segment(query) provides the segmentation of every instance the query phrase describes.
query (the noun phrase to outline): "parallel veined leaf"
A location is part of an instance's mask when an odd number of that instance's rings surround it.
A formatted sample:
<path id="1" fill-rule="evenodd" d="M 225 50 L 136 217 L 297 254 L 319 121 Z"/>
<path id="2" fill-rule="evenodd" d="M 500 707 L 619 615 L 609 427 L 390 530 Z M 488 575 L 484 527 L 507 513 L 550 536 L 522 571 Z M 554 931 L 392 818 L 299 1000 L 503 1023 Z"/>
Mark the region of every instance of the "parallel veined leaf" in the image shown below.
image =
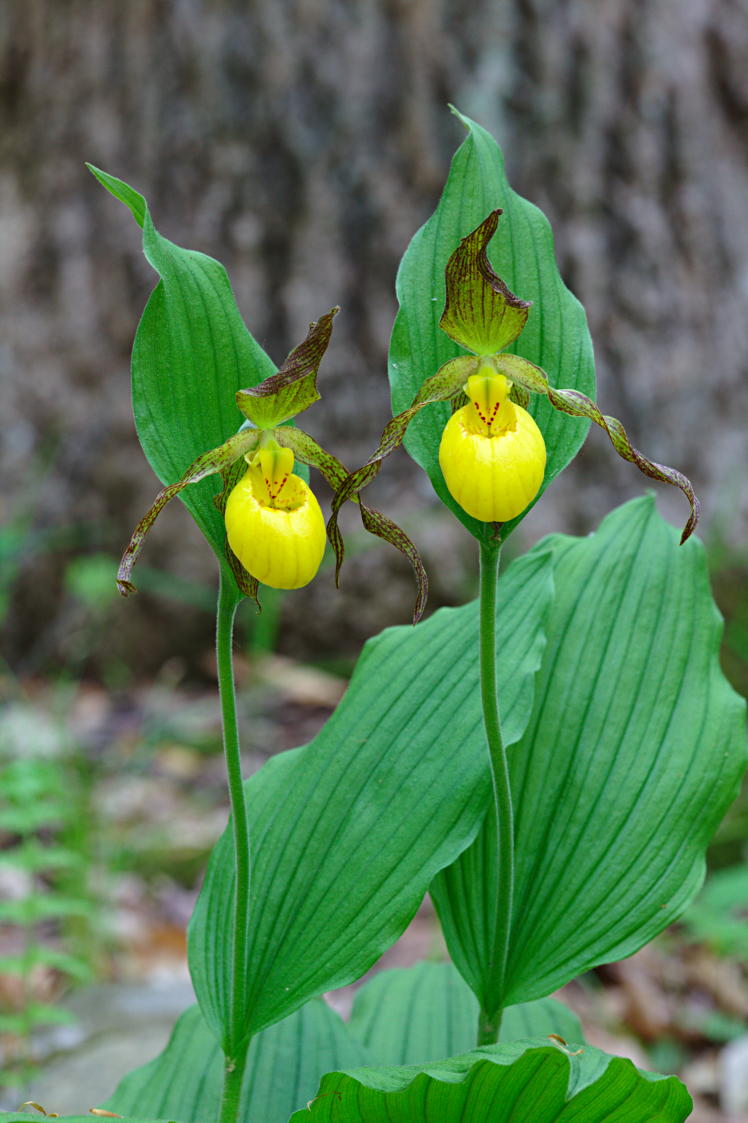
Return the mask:
<path id="1" fill-rule="evenodd" d="M 161 279 L 150 296 L 137 330 L 132 355 L 132 396 L 138 438 L 152 468 L 163 484 L 172 484 L 205 451 L 219 446 L 238 429 L 242 419 L 235 402 L 236 392 L 275 373 L 275 365 L 247 330 L 237 306 L 226 271 L 220 263 L 201 253 L 181 248 L 159 234 L 154 225 L 145 198 L 122 181 L 89 165 L 91 171 L 107 190 L 128 207 L 143 232 L 143 252 Z M 216 490 L 215 481 L 205 481 L 179 494 L 224 566 L 225 535 L 222 518 L 211 501 Z"/>
<path id="2" fill-rule="evenodd" d="M 322 1081 L 316 1097 L 305 1110 L 294 1113 L 290 1122 L 325 1121 L 332 1123 L 449 1123 L 484 1120 L 494 1123 L 603 1123 L 684 1123 L 693 1105 L 685 1087 L 675 1077 L 659 1077 L 637 1070 L 630 1061 L 611 1057 L 591 1047 L 559 1046 L 532 1040 L 484 1048 L 440 1063 L 392 1068 L 369 1068 L 328 1074 Z"/>
<path id="3" fill-rule="evenodd" d="M 494 139 L 479 125 L 458 113 L 469 134 L 454 157 L 447 182 L 435 213 L 414 236 L 402 260 L 397 279 L 398 313 L 391 338 L 389 365 L 393 413 L 400 413 L 410 406 L 422 384 L 446 362 L 464 351 L 438 327 L 445 305 L 445 266 L 463 238 L 471 232 L 497 207 L 503 211 L 497 232 L 488 248 L 488 256 L 499 277 L 520 300 L 533 302 L 526 324 L 511 350 L 546 370 L 552 384 L 572 388 L 594 398 L 595 386 L 593 354 L 584 309 L 565 286 L 558 271 L 550 227 L 542 212 L 511 189 L 506 178 L 502 154 Z M 404 446 L 427 473 L 439 497 L 477 538 L 483 538 L 491 529 L 467 515 L 449 495 L 438 464 L 438 446 L 452 407 L 436 403 L 421 411 L 408 428 Z M 577 453 L 589 428 L 588 421 L 560 415 L 547 401 L 531 396 L 530 410 L 543 432 L 548 451 L 545 479 L 540 494 Z M 504 536 L 522 516 L 505 526 Z"/>
<path id="4" fill-rule="evenodd" d="M 357 991 L 349 1024 L 350 1030 L 366 1047 L 376 1064 L 423 1064 L 470 1051 L 475 1046 L 479 1012 L 478 1002 L 472 992 L 451 963 L 422 962 L 410 967 L 385 970 L 377 973 Z M 532 1037 L 546 1037 L 553 1034 L 570 1041 L 582 1042 L 583 1038 L 581 1026 L 576 1016 L 558 1000 L 546 999 L 508 1008 L 502 1023 L 501 1042 Z"/>
<path id="5" fill-rule="evenodd" d="M 710 593 L 703 546 L 694 539 L 679 547 L 677 532 L 660 518 L 650 496 L 617 508 L 586 540 L 557 536 L 539 544 L 553 553 L 556 591 L 548 622 L 548 643 L 538 681 L 532 718 L 509 756 L 515 819 L 515 892 L 506 988 L 502 994 L 492 968 L 496 941 L 494 819 L 488 815 L 475 842 L 437 878 L 431 890 L 453 959 L 487 1011 L 547 994 L 595 965 L 629 956 L 680 915 L 702 884 L 705 848 L 736 792 L 746 764 L 745 705 L 722 676 L 718 655 L 722 624 Z"/>
<path id="6" fill-rule="evenodd" d="M 252 876 L 248 960 L 243 977 L 244 1035 L 257 1032 L 295 1010 L 310 997 L 360 977 L 403 931 L 434 875 L 472 841 L 484 812 L 489 782 L 480 708 L 476 655 L 477 604 L 439 612 L 419 628 L 390 628 L 366 646 L 345 698 L 310 746 L 272 759 L 245 786 L 250 823 Z M 231 1056 L 244 1040 L 228 1040 L 234 874 L 232 841 L 226 833 L 214 850 L 190 928 L 189 953 L 194 987 L 206 1021 Z M 531 711 L 534 679 L 543 652 L 543 624 L 552 594 L 549 559 L 540 551 L 513 564 L 504 581 L 498 612 L 513 622 L 498 651 L 507 685 L 503 696 L 507 741 L 518 740 Z"/>
<path id="7" fill-rule="evenodd" d="M 320 1000 L 314 1000 L 288 1018 L 259 1034 L 251 1043 L 243 1083 L 238 1123 L 286 1123 L 291 1112 L 303 1107 L 314 1095 L 321 1076 L 332 1068 L 370 1063 L 368 1050 L 349 1031 L 338 1015 Z M 207 1027 L 198 1007 L 193 1005 L 179 1018 L 167 1046 L 157 1058 L 127 1075 L 103 1107 L 119 1114 L 147 1114 L 161 1119 L 172 1118 L 184 1123 L 202 1123 L 216 1119 L 220 1105 L 224 1062 L 219 1045 Z"/>
<path id="8" fill-rule="evenodd" d="M 373 1064 L 411 1063 L 425 1059 L 416 1054 L 426 1049 L 430 1060 L 465 1051 L 473 1042 L 477 1020 L 477 1001 L 451 964 L 421 963 L 412 968 L 379 972 L 358 991 L 351 1020 L 347 1025 L 323 1002 L 316 999 L 257 1036 L 250 1045 L 238 1123 L 258 1119 L 265 1123 L 285 1123 L 290 1113 L 313 1099 L 321 1076 L 334 1069 Z M 143 1114 L 177 1118 L 184 1123 L 198 1123 L 216 1117 L 221 1097 L 223 1057 L 197 1006 L 193 1006 L 179 1018 L 166 1048 L 154 1060 L 127 1075 L 103 1107 L 120 1114 Z M 517 1038 L 554 1032 L 581 1041 L 581 1030 L 575 1016 L 559 1003 L 547 999 L 507 1013 L 507 1027 L 515 1026 Z"/>

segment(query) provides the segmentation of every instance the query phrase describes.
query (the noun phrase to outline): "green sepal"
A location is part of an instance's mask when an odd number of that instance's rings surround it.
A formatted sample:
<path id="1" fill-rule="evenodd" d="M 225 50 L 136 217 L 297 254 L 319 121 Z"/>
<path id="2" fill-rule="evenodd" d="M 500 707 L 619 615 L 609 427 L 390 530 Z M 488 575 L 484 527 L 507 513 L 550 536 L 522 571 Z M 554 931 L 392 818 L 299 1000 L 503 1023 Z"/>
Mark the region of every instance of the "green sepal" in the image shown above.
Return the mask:
<path id="1" fill-rule="evenodd" d="M 480 225 L 464 238 L 449 259 L 445 270 L 446 290 L 446 303 L 438 326 L 452 339 L 477 355 L 492 355 L 503 350 L 516 340 L 524 328 L 532 302 L 524 301 L 514 294 L 495 272 L 487 256 L 486 249 L 497 228 L 501 209 L 492 211 Z"/>
<path id="2" fill-rule="evenodd" d="M 700 503 L 690 480 L 677 470 L 650 460 L 632 445 L 622 423 L 614 417 L 602 414 L 596 404 L 582 393 L 572 389 L 556 389 L 549 384 L 546 374 L 538 367 L 519 356 L 503 354 L 494 356 L 490 363 L 496 370 L 527 391 L 545 395 L 556 410 L 574 417 L 582 417 L 592 421 L 605 431 L 617 453 L 625 460 L 636 465 L 644 475 L 679 488 L 689 501 L 691 512 L 682 532 L 681 545 L 689 538 L 695 529 L 700 515 Z"/>
<path id="3" fill-rule="evenodd" d="M 412 622 L 417 623 L 424 611 L 428 594 L 428 579 L 421 557 L 415 545 L 404 531 L 383 513 L 364 503 L 355 492 L 346 497 L 359 506 L 363 526 L 369 532 L 396 547 L 410 562 L 414 572 L 418 589 Z M 348 471 L 337 458 L 325 450 L 310 436 L 296 427 L 283 427 L 273 431 L 273 437 L 283 446 L 291 449 L 296 459 L 312 467 L 317 468 L 336 493 L 346 484 L 350 477 Z M 336 509 L 327 526 L 327 535 L 336 557 L 336 585 L 339 585 L 339 576 L 345 553 L 343 537 L 338 525 Z"/>
<path id="4" fill-rule="evenodd" d="M 256 430 L 242 429 L 216 448 L 204 453 L 195 460 L 178 481 L 165 487 L 160 491 L 151 507 L 135 528 L 120 562 L 117 574 L 117 585 L 121 595 L 126 596 L 137 590 L 131 580 L 131 574 L 146 537 L 159 513 L 167 503 L 185 488 L 211 475 L 224 472 L 256 445 L 260 436 Z"/>
<path id="5" fill-rule="evenodd" d="M 330 340 L 333 320 L 340 308 L 336 307 L 312 324 L 304 341 L 291 351 L 279 371 L 255 386 L 240 390 L 236 393 L 236 404 L 247 419 L 260 429 L 272 429 L 305 410 L 320 398 L 316 385 L 318 370 Z"/>

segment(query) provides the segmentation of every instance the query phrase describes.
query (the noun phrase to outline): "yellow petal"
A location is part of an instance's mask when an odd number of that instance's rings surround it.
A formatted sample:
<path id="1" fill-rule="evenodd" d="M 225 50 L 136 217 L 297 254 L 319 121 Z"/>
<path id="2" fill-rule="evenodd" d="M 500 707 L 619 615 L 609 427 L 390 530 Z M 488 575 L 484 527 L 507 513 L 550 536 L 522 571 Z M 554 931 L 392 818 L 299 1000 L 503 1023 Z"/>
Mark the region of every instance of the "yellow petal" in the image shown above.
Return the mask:
<path id="1" fill-rule="evenodd" d="M 325 549 L 325 527 L 323 515 L 316 498 L 306 483 L 293 473 L 283 484 L 282 497 L 286 507 L 269 505 L 263 479 L 258 482 L 256 469 L 251 468 L 233 489 L 226 504 L 225 520 L 229 545 L 247 571 L 261 583 L 277 589 L 299 588 L 309 583 L 317 573 Z"/>
<path id="2" fill-rule="evenodd" d="M 507 522 L 521 513 L 534 499 L 543 481 L 546 458 L 545 444 L 541 433 L 530 413 L 512 402 L 513 424 L 490 435 L 476 430 L 474 415 L 476 409 L 472 403 L 454 413 L 443 432 L 439 453 L 439 462 L 449 490 L 456 502 L 471 516 L 485 522 Z"/>

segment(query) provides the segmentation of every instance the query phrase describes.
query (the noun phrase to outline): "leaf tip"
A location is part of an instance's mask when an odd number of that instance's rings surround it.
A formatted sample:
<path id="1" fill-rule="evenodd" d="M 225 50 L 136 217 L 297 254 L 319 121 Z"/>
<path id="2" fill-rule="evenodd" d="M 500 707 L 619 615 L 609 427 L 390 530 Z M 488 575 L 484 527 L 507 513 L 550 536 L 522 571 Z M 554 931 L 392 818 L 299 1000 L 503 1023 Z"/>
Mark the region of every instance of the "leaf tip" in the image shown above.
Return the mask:
<path id="1" fill-rule="evenodd" d="M 467 131 L 470 131 L 472 126 L 473 122 L 457 108 L 452 102 L 447 104 L 450 111 L 463 125 Z"/>

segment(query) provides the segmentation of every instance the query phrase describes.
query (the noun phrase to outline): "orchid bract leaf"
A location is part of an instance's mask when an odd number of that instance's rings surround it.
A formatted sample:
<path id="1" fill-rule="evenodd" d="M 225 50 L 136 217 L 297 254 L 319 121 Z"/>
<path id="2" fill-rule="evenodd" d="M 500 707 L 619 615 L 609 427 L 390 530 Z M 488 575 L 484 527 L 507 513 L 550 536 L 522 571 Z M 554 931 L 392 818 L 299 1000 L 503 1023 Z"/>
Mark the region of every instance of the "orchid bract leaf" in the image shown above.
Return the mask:
<path id="1" fill-rule="evenodd" d="M 389 365 L 393 413 L 398 414 L 410 407 L 423 383 L 461 350 L 439 325 L 446 301 L 445 267 L 463 238 L 476 230 L 491 212 L 502 209 L 498 227 L 486 250 L 492 271 L 523 302 L 533 303 L 526 324 L 510 349 L 547 371 L 553 385 L 572 388 L 594 398 L 595 385 L 592 346 L 583 308 L 565 286 L 558 270 L 550 227 L 541 211 L 513 191 L 506 178 L 502 154 L 494 139 L 476 123 L 457 113 L 469 134 L 453 158 L 449 176 L 435 213 L 414 236 L 402 260 L 397 279 L 398 312 L 391 339 Z M 477 538 L 484 540 L 492 536 L 493 528 L 468 516 L 449 494 L 438 463 L 439 440 L 452 411 L 449 403 L 435 404 L 417 414 L 409 424 L 404 443 L 408 452 L 427 473 L 439 497 Z M 541 493 L 576 454 L 589 428 L 588 419 L 561 416 L 544 397 L 534 397 L 528 407 L 542 431 L 549 454 Z M 525 513 L 503 527 L 504 538 Z"/>
<path id="2" fill-rule="evenodd" d="M 224 266 L 206 255 L 177 246 L 156 231 L 145 198 L 121 180 L 89 165 L 91 172 L 108 191 L 128 207 L 143 232 L 143 252 L 160 279 L 148 301 L 137 330 L 132 354 L 132 395 L 136 427 L 141 446 L 153 470 L 165 486 L 181 478 L 184 469 L 206 451 L 220 445 L 238 429 L 239 419 L 234 398 L 239 389 L 260 382 L 275 372 L 275 365 L 247 330 L 239 311 Z M 222 518 L 212 502 L 216 488 L 209 483 L 201 483 L 179 494 L 224 567 L 225 532 Z"/>

